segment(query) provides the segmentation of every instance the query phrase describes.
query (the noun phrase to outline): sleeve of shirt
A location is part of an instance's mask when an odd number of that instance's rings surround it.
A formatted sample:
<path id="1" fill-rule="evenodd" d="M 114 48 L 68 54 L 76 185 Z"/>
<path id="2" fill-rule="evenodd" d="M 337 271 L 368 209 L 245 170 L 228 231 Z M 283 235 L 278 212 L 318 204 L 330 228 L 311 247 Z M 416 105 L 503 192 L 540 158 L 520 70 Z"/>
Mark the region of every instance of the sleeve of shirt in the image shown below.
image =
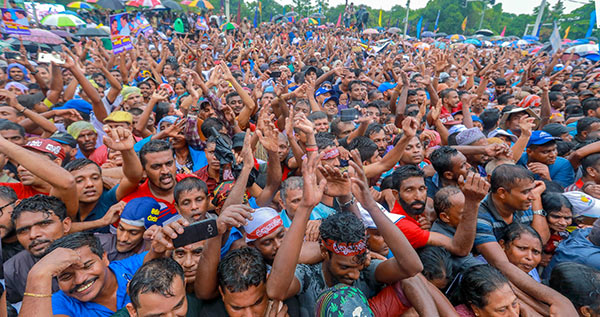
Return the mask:
<path id="1" fill-rule="evenodd" d="M 196 150 L 200 151 L 204 150 L 204 143 L 201 139 L 198 132 L 197 121 L 197 117 L 192 117 L 188 116 L 187 118 L 186 125 L 184 131 L 184 135 L 187 142 L 189 146 Z"/>
<path id="2" fill-rule="evenodd" d="M 131 275 L 130 279 L 135 273 L 143 264 L 144 258 L 147 255 L 148 251 L 142 253 L 134 255 L 131 256 L 122 260 L 112 262 L 111 265 L 119 266 L 121 269 Z"/>
<path id="3" fill-rule="evenodd" d="M 60 291 L 52 295 L 52 311 L 53 315 L 77 316 L 76 312 L 73 310 L 74 306 L 69 297 L 65 295 L 62 291 Z"/>
<path id="4" fill-rule="evenodd" d="M 306 287 L 308 283 L 309 279 L 310 272 L 309 267 L 308 265 L 300 264 L 298 264 L 295 270 L 294 275 L 298 280 L 300 284 L 300 287 L 299 294 L 303 293 L 306 291 Z"/>
<path id="5" fill-rule="evenodd" d="M 569 161 L 565 160 L 560 160 L 558 158 L 556 163 L 553 167 L 553 171 L 551 173 L 552 181 L 559 183 L 561 186 L 566 187 L 574 183 L 575 177 L 574 171 Z"/>
<path id="6" fill-rule="evenodd" d="M 421 228 L 417 225 L 404 218 L 395 223 L 396 225 L 402 232 L 408 240 L 413 248 L 417 249 L 422 247 L 426 245 L 428 240 L 429 240 L 430 232 Z"/>
<path id="7" fill-rule="evenodd" d="M 474 247 L 479 245 L 490 242 L 498 242 L 494 234 L 491 220 L 486 217 L 480 214 L 477 220 L 476 232 L 476 236 L 474 242 Z M 480 211 L 481 213 L 481 208 Z"/>

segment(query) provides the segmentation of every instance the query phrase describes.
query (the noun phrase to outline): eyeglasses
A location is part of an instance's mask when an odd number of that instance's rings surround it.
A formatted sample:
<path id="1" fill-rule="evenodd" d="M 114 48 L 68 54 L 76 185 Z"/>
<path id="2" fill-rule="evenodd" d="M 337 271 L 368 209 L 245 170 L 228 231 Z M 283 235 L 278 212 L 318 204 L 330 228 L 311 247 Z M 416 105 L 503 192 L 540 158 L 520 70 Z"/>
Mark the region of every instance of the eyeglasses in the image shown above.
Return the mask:
<path id="1" fill-rule="evenodd" d="M 9 203 L 5 205 L 0 207 L 0 218 L 3 215 L 4 209 L 5 208 L 9 206 L 15 205 L 13 204 L 16 202 L 13 202 Z"/>

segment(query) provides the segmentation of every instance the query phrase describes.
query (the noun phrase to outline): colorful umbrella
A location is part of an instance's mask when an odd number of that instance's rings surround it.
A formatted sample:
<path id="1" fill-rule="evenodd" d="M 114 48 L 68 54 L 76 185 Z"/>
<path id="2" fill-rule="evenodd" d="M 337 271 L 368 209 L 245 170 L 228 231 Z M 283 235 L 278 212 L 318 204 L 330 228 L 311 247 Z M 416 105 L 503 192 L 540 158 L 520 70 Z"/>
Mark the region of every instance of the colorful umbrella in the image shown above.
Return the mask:
<path id="1" fill-rule="evenodd" d="M 125 4 L 129 6 L 140 7 L 154 7 L 162 4 L 161 3 L 159 0 L 133 0 L 128 2 Z"/>
<path id="2" fill-rule="evenodd" d="M 86 0 L 87 3 L 96 3 L 99 1 L 97 0 Z"/>
<path id="3" fill-rule="evenodd" d="M 123 10 L 126 8 L 120 0 L 98 0 L 97 5 L 105 9 L 118 10 Z"/>
<path id="4" fill-rule="evenodd" d="M 109 32 L 106 31 L 100 28 L 80 28 L 75 35 L 82 37 L 108 37 L 110 36 Z"/>
<path id="5" fill-rule="evenodd" d="M 213 10 L 215 8 L 214 7 L 209 1 L 203 0 L 195 0 L 191 1 L 183 1 L 180 3 L 191 7 L 197 7 L 204 8 L 209 10 Z"/>
<path id="6" fill-rule="evenodd" d="M 379 30 L 378 32 L 377 30 L 372 28 L 368 28 L 363 31 L 363 34 L 368 34 L 366 35 L 375 34 L 379 34 Z"/>
<path id="7" fill-rule="evenodd" d="M 230 22 L 226 22 L 228 23 L 225 23 L 220 27 L 223 31 L 236 29 L 238 26 L 234 23 Z"/>
<path id="8" fill-rule="evenodd" d="M 65 14 L 53 14 L 45 17 L 39 22 L 43 25 L 62 27 L 74 27 L 81 26 L 87 23 L 80 18 L 73 15 Z"/>
<path id="9" fill-rule="evenodd" d="M 9 36 L 13 37 L 20 38 L 25 41 L 29 41 L 34 42 L 53 45 L 64 44 L 64 40 L 59 36 L 49 31 L 40 29 L 30 29 L 30 35 L 22 35 L 10 34 Z"/>
<path id="10" fill-rule="evenodd" d="M 476 46 L 481 46 L 482 42 L 477 39 L 473 38 L 469 39 L 468 39 L 463 42 L 467 44 L 472 44 Z"/>
<path id="11" fill-rule="evenodd" d="M 421 33 L 421 37 L 435 37 L 435 33 L 430 31 L 425 31 Z"/>
<path id="12" fill-rule="evenodd" d="M 452 41 L 464 41 L 466 39 L 465 36 L 458 34 L 453 34 L 455 35 L 451 35 L 446 38 L 448 38 Z"/>
<path id="13" fill-rule="evenodd" d="M 318 24 L 318 21 L 312 18 L 305 18 L 301 20 L 301 21 L 310 25 L 314 25 Z"/>
<path id="14" fill-rule="evenodd" d="M 71 8 L 86 9 L 93 9 L 93 6 L 88 3 L 80 1 L 75 1 L 68 4 L 67 7 Z"/>
<path id="15" fill-rule="evenodd" d="M 573 46 L 565 50 L 565 53 L 576 53 L 580 55 L 594 54 L 598 54 L 599 49 L 598 45 L 592 44 L 586 44 L 582 45 L 579 45 Z"/>

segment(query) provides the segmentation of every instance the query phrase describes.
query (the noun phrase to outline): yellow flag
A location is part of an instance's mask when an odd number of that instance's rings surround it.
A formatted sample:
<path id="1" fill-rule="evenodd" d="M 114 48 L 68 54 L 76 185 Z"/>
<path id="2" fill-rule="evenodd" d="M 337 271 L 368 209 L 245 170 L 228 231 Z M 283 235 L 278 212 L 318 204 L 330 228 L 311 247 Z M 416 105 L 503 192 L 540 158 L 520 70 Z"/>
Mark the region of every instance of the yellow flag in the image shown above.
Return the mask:
<path id="1" fill-rule="evenodd" d="M 465 31 L 468 17 L 465 17 L 465 18 L 462 23 L 461 27 L 462 31 Z"/>
<path id="2" fill-rule="evenodd" d="M 569 30 L 570 32 L 570 27 L 569 25 L 565 31 L 564 39 L 567 39 L 568 38 Z"/>
<path id="3" fill-rule="evenodd" d="M 380 8 L 378 23 L 379 27 L 383 26 L 382 25 L 382 11 Z"/>

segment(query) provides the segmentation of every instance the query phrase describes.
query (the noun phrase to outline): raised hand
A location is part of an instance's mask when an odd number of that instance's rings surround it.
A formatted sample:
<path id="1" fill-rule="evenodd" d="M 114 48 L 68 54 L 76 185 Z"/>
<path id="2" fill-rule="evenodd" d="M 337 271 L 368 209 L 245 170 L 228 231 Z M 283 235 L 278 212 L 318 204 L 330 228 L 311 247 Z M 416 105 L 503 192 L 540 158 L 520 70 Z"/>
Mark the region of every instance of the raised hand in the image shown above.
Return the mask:
<path id="1" fill-rule="evenodd" d="M 242 157 L 243 161 L 243 167 L 246 168 L 252 169 L 254 166 L 254 156 L 252 152 L 251 139 L 251 133 L 250 129 L 247 129 L 245 133 L 243 146 L 240 155 Z"/>
<path id="2" fill-rule="evenodd" d="M 157 226 L 159 229 L 154 229 L 155 231 L 152 238 L 152 250 L 156 253 L 163 253 L 169 250 L 174 250 L 173 242 L 178 236 L 184 233 L 184 228 L 189 226 L 189 222 L 185 218 L 181 218 L 162 227 L 162 228 Z"/>
<path id="3" fill-rule="evenodd" d="M 112 128 L 106 125 L 102 128 L 106 132 L 106 136 L 103 137 L 103 141 L 106 146 L 111 149 L 117 151 L 123 151 L 133 149 L 135 142 L 135 140 L 131 131 L 122 127 Z"/>
<path id="4" fill-rule="evenodd" d="M 301 206 L 305 207 L 310 212 L 316 205 L 320 203 L 327 182 L 326 178 L 317 183 L 317 165 L 319 164 L 320 158 L 316 151 L 311 151 L 307 153 L 307 158 L 303 159 L 302 170 L 302 175 L 304 183 L 303 194 L 304 199 L 301 202 Z"/>
<path id="5" fill-rule="evenodd" d="M 343 172 L 339 169 L 335 167 L 327 165 L 317 167 L 319 171 L 327 181 L 327 183 L 325 187 L 324 194 L 333 197 L 338 197 L 349 194 L 351 190 L 351 185 L 350 178 L 348 172 Z"/>
<path id="6" fill-rule="evenodd" d="M 241 204 L 236 205 L 231 205 L 222 210 L 221 213 L 217 219 L 217 226 L 219 234 L 223 234 L 230 229 L 234 227 L 238 228 L 248 223 L 248 221 L 253 219 L 252 213 L 255 211 L 251 207 Z"/>
<path id="7" fill-rule="evenodd" d="M 419 126 L 415 118 L 411 117 L 406 117 L 402 122 L 402 129 L 404 133 L 404 134 L 407 138 L 411 138 L 415 136 L 417 132 Z"/>
<path id="8" fill-rule="evenodd" d="M 30 270 L 30 274 L 38 274 L 41 276 L 49 276 L 56 277 L 62 272 L 70 266 L 74 264 L 81 264 L 82 266 L 80 254 L 74 250 L 65 248 L 58 248 L 47 254 L 34 265 Z"/>
<path id="9" fill-rule="evenodd" d="M 276 153 L 278 151 L 279 141 L 279 132 L 274 124 L 274 114 L 268 114 L 264 109 L 260 114 L 258 120 L 258 126 L 256 132 L 258 136 L 260 142 L 265 149 L 270 152 Z"/>
<path id="10" fill-rule="evenodd" d="M 523 136 L 530 137 L 532 133 L 532 131 L 535 127 L 535 118 L 530 117 L 526 116 L 524 116 L 520 118 L 519 123 L 519 127 Z"/>
<path id="11" fill-rule="evenodd" d="M 468 172 L 466 179 L 461 175 L 458 181 L 459 187 L 463 193 L 466 200 L 477 202 L 481 201 L 487 195 L 490 188 L 490 184 L 482 177 L 478 173 Z"/>
<path id="12" fill-rule="evenodd" d="M 106 213 L 102 218 L 102 219 L 106 226 L 114 223 L 119 220 L 120 215 L 122 212 L 126 204 L 124 201 L 120 201 L 109 208 L 109 209 Z"/>

